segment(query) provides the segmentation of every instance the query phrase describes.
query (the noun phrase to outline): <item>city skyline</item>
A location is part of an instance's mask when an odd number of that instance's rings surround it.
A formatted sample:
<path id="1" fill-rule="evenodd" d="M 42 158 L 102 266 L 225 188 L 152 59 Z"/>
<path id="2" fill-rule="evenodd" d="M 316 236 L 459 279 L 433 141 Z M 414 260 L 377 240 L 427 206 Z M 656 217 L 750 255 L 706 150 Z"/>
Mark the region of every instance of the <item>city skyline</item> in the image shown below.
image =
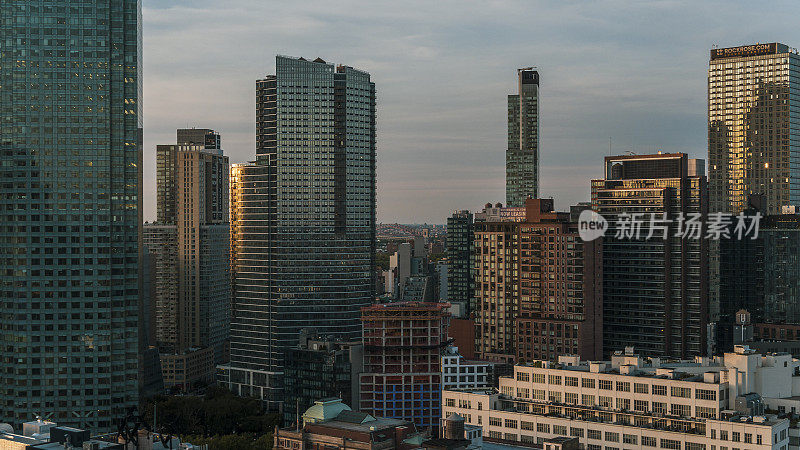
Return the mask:
<path id="1" fill-rule="evenodd" d="M 315 2 L 278 6 L 238 1 L 226 2 L 224 9 L 209 2 L 169 2 L 144 0 L 145 189 L 155 185 L 155 144 L 171 138 L 175 128 L 190 126 L 215 128 L 225 135 L 232 164 L 252 159 L 254 140 L 252 80 L 274 72 L 275 53 L 348 62 L 369 72 L 383 87 L 378 97 L 378 222 L 444 222 L 454 209 L 478 210 L 487 201 L 504 202 L 507 94 L 515 90 L 517 68 L 536 65 L 542 77 L 540 197 L 556 197 L 556 210 L 590 198 L 587 180 L 601 175 L 602 157 L 609 155 L 609 136 L 614 154 L 663 151 L 688 153 L 690 157 L 707 158 L 706 102 L 708 52 L 712 45 L 727 47 L 758 42 L 780 42 L 797 46 L 800 34 L 789 22 L 800 6 L 784 2 L 767 12 L 756 5 L 734 10 L 721 3 L 692 4 L 693 15 L 686 15 L 686 1 L 641 5 L 624 3 L 586 5 L 541 3 L 534 6 L 518 3 L 467 4 L 455 11 L 443 5 L 403 5 L 375 7 L 355 3 L 335 7 Z M 155 194 L 145 190 L 145 219 L 154 218 Z M 729 25 L 743 13 L 749 18 L 746 29 Z"/>

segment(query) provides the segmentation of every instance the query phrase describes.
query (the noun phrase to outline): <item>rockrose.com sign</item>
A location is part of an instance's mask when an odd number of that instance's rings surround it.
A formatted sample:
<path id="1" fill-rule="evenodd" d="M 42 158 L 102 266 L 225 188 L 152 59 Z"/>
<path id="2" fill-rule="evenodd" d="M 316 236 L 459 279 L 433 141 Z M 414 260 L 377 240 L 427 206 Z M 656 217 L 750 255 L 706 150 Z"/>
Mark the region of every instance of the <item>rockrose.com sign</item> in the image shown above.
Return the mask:
<path id="1" fill-rule="evenodd" d="M 684 239 L 754 239 L 758 237 L 759 224 L 762 217 L 761 213 L 746 215 L 742 213 L 735 215 L 727 213 L 712 213 L 705 216 L 699 213 L 681 214 L 674 218 L 668 218 L 666 213 L 623 213 L 616 216 L 612 228 L 606 218 L 593 210 L 585 210 L 580 214 L 578 223 L 580 238 L 585 241 L 591 241 L 603 236 L 611 228 L 613 232 L 613 238 L 618 239 L 644 240 L 674 237 Z"/>

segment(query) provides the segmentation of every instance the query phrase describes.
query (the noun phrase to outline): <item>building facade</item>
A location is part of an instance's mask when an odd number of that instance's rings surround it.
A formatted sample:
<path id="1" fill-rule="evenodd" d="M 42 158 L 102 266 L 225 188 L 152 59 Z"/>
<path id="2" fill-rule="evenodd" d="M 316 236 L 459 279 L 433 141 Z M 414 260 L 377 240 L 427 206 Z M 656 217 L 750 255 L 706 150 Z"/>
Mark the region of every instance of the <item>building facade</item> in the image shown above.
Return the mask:
<path id="1" fill-rule="evenodd" d="M 527 220 L 519 225 L 519 248 L 518 253 L 519 283 L 519 314 L 516 320 L 516 331 L 517 341 L 515 347 L 517 362 L 554 358 L 562 354 L 574 354 L 588 360 L 602 358 L 603 303 L 602 280 L 602 239 L 584 242 L 579 236 L 577 224 L 571 220 L 569 213 L 553 212 L 553 199 L 527 199 Z"/>
<path id="2" fill-rule="evenodd" d="M 479 359 L 508 362 L 513 360 L 516 354 L 517 326 L 516 320 L 519 312 L 519 263 L 517 259 L 519 250 L 519 228 L 517 222 L 475 222 L 475 273 L 476 277 L 475 302 L 473 317 L 475 324 L 475 352 Z"/>
<path id="3" fill-rule="evenodd" d="M 144 243 L 155 256 L 155 274 L 154 302 L 156 324 L 155 331 L 164 377 L 165 387 L 191 391 L 195 383 L 213 383 L 216 364 L 225 362 L 230 318 L 230 291 L 229 166 L 228 157 L 223 155 L 219 134 L 207 129 L 177 130 L 177 145 L 157 145 L 157 222 L 144 226 Z"/>
<path id="4" fill-rule="evenodd" d="M 303 425 L 298 421 L 300 413 L 313 406 L 318 399 L 334 397 L 340 398 L 346 404 L 355 406 L 359 405 L 359 376 L 363 368 L 363 345 L 359 342 L 347 342 L 325 337 L 321 338 L 311 331 L 301 333 L 299 345 L 288 350 L 284 370 L 284 425 L 288 427 Z"/>
<path id="5" fill-rule="evenodd" d="M 442 374 L 442 390 L 448 389 L 454 390 L 461 389 L 471 389 L 488 388 L 493 385 L 494 363 L 487 361 L 470 360 L 462 356 L 459 352 L 458 347 L 451 346 L 446 348 L 442 356 L 441 368 Z"/>
<path id="6" fill-rule="evenodd" d="M 694 360 L 666 362 L 656 358 L 643 358 L 631 352 L 614 354 L 611 361 L 587 362 L 573 356 L 562 356 L 557 363 L 544 361 L 531 365 L 515 365 L 513 376 L 500 378 L 498 390 L 451 390 L 443 392 L 443 418 L 455 413 L 465 418 L 466 424 L 483 426 L 485 438 L 533 445 L 555 437 L 576 437 L 585 449 L 600 450 L 604 448 L 649 448 L 703 450 L 725 448 L 785 450 L 789 447 L 790 420 L 776 415 L 764 414 L 765 408 L 776 409 L 781 405 L 787 410 L 798 401 L 792 396 L 797 363 L 789 354 L 759 354 L 740 346 L 737 351 L 712 359 L 698 357 Z"/>
<path id="7" fill-rule="evenodd" d="M 768 43 L 729 48 L 711 49 L 708 74 L 708 150 L 710 210 L 714 212 L 730 212 L 736 214 L 746 208 L 749 194 L 764 195 L 766 214 L 780 214 L 782 205 L 800 205 L 800 167 L 793 163 L 800 155 L 800 99 L 800 56 L 786 45 L 778 43 Z"/>
<path id="8" fill-rule="evenodd" d="M 468 314 L 473 300 L 474 280 L 474 255 L 473 242 L 474 238 L 473 215 L 469 210 L 455 211 L 447 220 L 447 226 L 446 249 L 448 261 L 447 282 L 447 298 L 441 300 L 446 300 L 451 303 L 460 303 L 466 307 Z"/>
<path id="9" fill-rule="evenodd" d="M 706 180 L 704 176 L 689 176 L 687 154 L 670 154 L 610 156 L 605 158 L 605 179 L 592 180 L 592 208 L 609 222 L 603 241 L 603 352 L 633 346 L 648 354 L 665 357 L 684 357 L 707 353 L 708 293 L 708 240 L 704 238 L 679 237 L 678 233 L 687 231 L 681 219 L 687 220 L 691 217 L 704 217 L 707 212 Z M 634 218 L 647 224 L 637 236 L 633 227 L 624 228 L 627 218 L 632 223 Z M 649 228 L 652 217 L 656 226 Z"/>
<path id="10" fill-rule="evenodd" d="M 424 435 L 416 430 L 414 423 L 398 419 L 375 417 L 367 413 L 353 411 L 338 398 L 326 398 L 318 400 L 302 414 L 303 425 L 294 429 L 278 429 L 275 433 L 273 448 L 277 450 L 293 450 L 310 448 L 375 450 L 409 450 L 422 448 L 420 444 L 424 439 Z"/>
<path id="11" fill-rule="evenodd" d="M 538 198 L 539 176 L 539 72 L 531 68 L 518 69 L 518 94 L 508 95 L 508 146 L 506 154 L 506 202 L 508 207 L 523 207 L 526 198 Z"/>
<path id="12" fill-rule="evenodd" d="M 506 362 L 546 358 L 565 353 L 575 353 L 587 358 L 599 358 L 601 353 L 602 307 L 602 241 L 583 242 L 578 236 L 577 223 L 572 222 L 569 213 L 553 212 L 553 199 L 526 199 L 525 219 L 499 222 L 480 221 L 475 223 L 475 265 L 476 280 L 474 317 L 476 322 L 475 347 L 479 358 Z"/>
<path id="13" fill-rule="evenodd" d="M 64 425 L 111 430 L 115 420 L 137 405 L 138 327 L 140 313 L 139 270 L 141 231 L 141 78 L 140 3 L 136 0 L 99 0 L 79 9 L 68 3 L 34 0 L 0 3 L 0 39 L 5 43 L 0 55 L 0 151 L 4 163 L 0 169 L 0 229 L 4 238 L 0 242 L 3 275 L 0 284 L 0 421 L 18 424 L 41 414 Z"/>
<path id="14" fill-rule="evenodd" d="M 372 274 L 375 250 L 375 87 L 367 73 L 344 65 L 335 66 L 324 61 L 278 56 L 276 60 L 276 73 L 256 82 L 256 162 L 233 168 L 231 204 L 231 243 L 234 299 L 230 349 L 229 384 L 236 392 L 268 399 L 282 372 L 285 350 L 296 344 L 300 328 L 314 328 L 321 334 L 356 340 L 361 335 L 360 308 L 372 302 L 375 288 Z"/>
<path id="15" fill-rule="evenodd" d="M 360 377 L 360 411 L 376 416 L 413 421 L 421 429 L 437 429 L 439 422 L 442 379 L 441 356 L 448 343 L 449 305 L 445 303 L 402 302 L 370 306 L 362 309 L 364 356 L 364 370 Z"/>

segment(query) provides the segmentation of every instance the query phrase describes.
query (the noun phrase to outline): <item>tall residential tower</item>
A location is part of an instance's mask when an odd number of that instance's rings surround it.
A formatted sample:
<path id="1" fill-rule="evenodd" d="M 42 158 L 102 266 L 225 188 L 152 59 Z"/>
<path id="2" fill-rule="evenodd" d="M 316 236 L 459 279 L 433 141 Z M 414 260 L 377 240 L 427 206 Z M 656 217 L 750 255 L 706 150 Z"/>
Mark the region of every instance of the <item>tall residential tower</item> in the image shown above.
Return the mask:
<path id="1" fill-rule="evenodd" d="M 367 73 L 344 65 L 335 66 L 324 61 L 278 56 L 276 60 L 276 73 L 256 82 L 256 162 L 233 167 L 231 186 L 231 242 L 234 307 L 231 327 L 230 366 L 223 369 L 223 378 L 234 391 L 278 402 L 284 352 L 296 343 L 300 328 L 312 328 L 322 335 L 357 341 L 361 336 L 360 308 L 372 303 L 374 290 L 375 186 L 375 87 Z"/>
<path id="2" fill-rule="evenodd" d="M 97 0 L 90 2 L 57 2 L 46 0 L 0 1 L 0 145 L 0 258 L 2 269 L 0 293 L 0 421 L 17 425 L 38 415 L 62 424 L 90 428 L 95 432 L 110 431 L 127 410 L 138 405 L 137 392 L 140 305 L 139 280 L 141 226 L 141 100 L 140 3 L 136 0 Z"/>
<path id="3" fill-rule="evenodd" d="M 154 306 L 155 310 L 155 333 L 166 387 L 178 387 L 185 390 L 191 389 L 195 381 L 212 382 L 215 364 L 224 362 L 229 319 L 230 302 L 229 253 L 230 248 L 228 195 L 229 177 L 229 163 L 221 148 L 219 134 L 207 129 L 178 129 L 177 145 L 157 145 L 157 222 L 144 226 L 144 243 L 155 258 Z"/>
<path id="4" fill-rule="evenodd" d="M 749 194 L 763 194 L 766 214 L 780 214 L 782 205 L 800 205 L 800 99 L 800 56 L 786 45 L 778 43 L 711 49 L 708 76 L 708 143 L 710 211 L 738 213 L 747 207 Z"/>
<path id="5" fill-rule="evenodd" d="M 708 320 L 708 239 L 677 236 L 678 231 L 686 231 L 685 223 L 695 214 L 701 217 L 708 213 L 705 175 L 689 175 L 692 164 L 685 153 L 611 156 L 605 158 L 605 179 L 592 180 L 592 209 L 607 219 L 608 227 L 603 242 L 603 351 L 607 354 L 631 346 L 653 356 L 683 358 L 706 354 L 706 328 Z M 648 238 L 649 230 L 642 227 L 642 232 L 636 235 L 633 221 L 642 221 L 647 227 L 655 217 L 654 234 Z M 660 225 L 667 226 L 666 230 L 655 230 Z"/>
<path id="6" fill-rule="evenodd" d="M 518 69 L 518 94 L 508 95 L 508 146 L 506 154 L 506 202 L 508 207 L 524 207 L 526 198 L 538 198 L 539 189 L 539 72 L 531 68 Z"/>

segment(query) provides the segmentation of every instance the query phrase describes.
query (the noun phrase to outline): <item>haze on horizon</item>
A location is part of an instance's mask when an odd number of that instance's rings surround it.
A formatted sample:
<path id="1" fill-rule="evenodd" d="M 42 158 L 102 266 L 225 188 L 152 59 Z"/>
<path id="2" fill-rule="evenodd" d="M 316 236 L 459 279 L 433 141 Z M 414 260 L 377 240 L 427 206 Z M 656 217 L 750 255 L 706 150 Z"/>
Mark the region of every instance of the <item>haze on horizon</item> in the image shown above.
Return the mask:
<path id="1" fill-rule="evenodd" d="M 233 164 L 254 159 L 254 81 L 274 71 L 275 54 L 320 58 L 368 71 L 376 85 L 378 100 L 378 222 L 441 223 L 456 209 L 478 210 L 487 202 L 504 202 L 506 131 L 506 96 L 516 90 L 516 68 L 536 65 L 541 75 L 540 196 L 555 198 L 558 209 L 589 199 L 589 179 L 602 176 L 602 158 L 610 152 L 686 152 L 692 157 L 706 158 L 706 92 L 709 49 L 714 45 L 724 47 L 776 41 L 800 48 L 800 31 L 795 25 L 800 3 L 774 0 L 768 9 L 758 2 L 688 1 L 490 1 L 392 2 L 342 1 L 268 2 L 252 0 L 144 0 L 144 197 L 146 221 L 155 219 L 155 145 L 175 143 L 175 128 L 194 127 L 213 128 L 222 135 L 223 148 Z"/>

